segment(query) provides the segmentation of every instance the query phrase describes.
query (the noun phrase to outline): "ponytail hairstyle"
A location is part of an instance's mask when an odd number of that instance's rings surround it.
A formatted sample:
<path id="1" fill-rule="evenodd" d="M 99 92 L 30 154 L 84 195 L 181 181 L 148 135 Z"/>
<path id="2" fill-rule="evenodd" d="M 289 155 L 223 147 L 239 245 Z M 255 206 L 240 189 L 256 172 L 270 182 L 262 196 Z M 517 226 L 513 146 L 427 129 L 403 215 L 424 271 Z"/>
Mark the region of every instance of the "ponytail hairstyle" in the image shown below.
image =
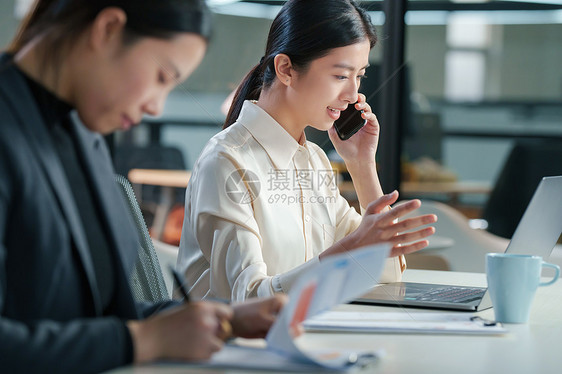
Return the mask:
<path id="1" fill-rule="evenodd" d="M 276 77 L 274 58 L 279 54 L 286 54 L 291 60 L 292 65 L 296 71 L 305 71 L 313 60 L 326 56 L 332 49 L 350 45 L 369 39 L 371 49 L 376 44 L 377 38 L 375 29 L 368 14 L 352 0 L 289 0 L 282 8 L 272 23 L 268 37 L 265 54 L 260 61 L 245 77 L 236 92 L 224 125 L 223 129 L 227 128 L 237 120 L 245 100 L 257 100 L 262 90 L 270 87 Z"/>
<path id="2" fill-rule="evenodd" d="M 46 46 L 41 53 L 44 61 L 58 65 L 62 55 L 62 50 L 71 46 L 81 34 L 95 19 L 99 12 L 108 7 L 116 7 L 121 9 L 126 13 L 127 17 L 123 38 L 124 46 L 130 45 L 142 37 L 153 37 L 165 39 L 171 39 L 179 33 L 195 33 L 208 40 L 211 33 L 211 13 L 204 0 L 49 0 L 36 0 L 31 10 L 22 22 L 16 35 L 7 49 L 9 53 L 16 54 L 29 42 L 36 37 L 42 36 Z"/>

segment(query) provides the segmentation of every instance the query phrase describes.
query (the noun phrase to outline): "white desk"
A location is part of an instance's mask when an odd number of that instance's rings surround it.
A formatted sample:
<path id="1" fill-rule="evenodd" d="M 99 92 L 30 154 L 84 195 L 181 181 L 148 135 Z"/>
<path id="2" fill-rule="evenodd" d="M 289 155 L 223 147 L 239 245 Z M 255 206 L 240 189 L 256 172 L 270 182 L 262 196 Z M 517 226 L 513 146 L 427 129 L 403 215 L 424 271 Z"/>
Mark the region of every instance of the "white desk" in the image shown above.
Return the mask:
<path id="1" fill-rule="evenodd" d="M 303 344 L 318 347 L 346 347 L 356 349 L 385 349 L 386 355 L 379 363 L 365 370 L 366 373 L 451 373 L 455 374 L 466 373 L 562 373 L 562 280 L 551 286 L 539 288 L 534 301 L 529 323 L 524 325 L 506 325 L 509 334 L 502 336 L 439 335 L 349 333 L 307 333 L 303 338 Z M 478 286 L 485 286 L 485 274 L 480 274 L 411 270 L 407 270 L 404 276 L 405 280 L 434 283 L 464 284 Z M 216 371 L 189 369 L 184 366 L 152 366 L 128 368 L 112 371 L 113 374 L 178 373 L 241 373 L 240 371 Z M 355 305 L 343 305 L 337 308 L 341 310 L 400 311 L 411 313 L 421 312 L 417 309 L 404 309 Z M 484 318 L 494 319 L 492 309 L 478 313 Z"/>

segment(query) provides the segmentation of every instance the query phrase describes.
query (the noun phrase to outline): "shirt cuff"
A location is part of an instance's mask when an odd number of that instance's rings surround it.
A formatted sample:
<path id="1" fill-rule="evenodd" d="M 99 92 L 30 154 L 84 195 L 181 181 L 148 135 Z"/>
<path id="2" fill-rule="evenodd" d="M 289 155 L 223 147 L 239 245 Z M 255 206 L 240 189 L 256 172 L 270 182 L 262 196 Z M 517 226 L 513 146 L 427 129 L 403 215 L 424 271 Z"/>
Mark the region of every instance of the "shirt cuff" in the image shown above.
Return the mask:
<path id="1" fill-rule="evenodd" d="M 256 297 L 263 298 L 274 296 L 275 290 L 273 286 L 274 281 L 273 281 L 275 277 L 271 277 L 261 280 L 256 292 Z"/>
<path id="2" fill-rule="evenodd" d="M 298 276 L 312 267 L 316 266 L 319 262 L 318 255 L 303 264 L 296 267 L 282 274 L 277 275 L 272 278 L 272 288 L 275 293 L 288 293 L 292 287 Z"/>

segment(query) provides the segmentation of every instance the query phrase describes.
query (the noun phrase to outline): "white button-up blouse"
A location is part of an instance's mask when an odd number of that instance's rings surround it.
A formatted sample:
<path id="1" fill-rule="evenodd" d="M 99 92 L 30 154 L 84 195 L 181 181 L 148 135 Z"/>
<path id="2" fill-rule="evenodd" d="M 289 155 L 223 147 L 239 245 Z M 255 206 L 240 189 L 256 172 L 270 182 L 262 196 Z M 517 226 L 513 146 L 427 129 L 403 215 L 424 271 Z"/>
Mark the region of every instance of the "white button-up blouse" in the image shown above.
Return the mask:
<path id="1" fill-rule="evenodd" d="M 302 146 L 266 112 L 250 101 L 245 101 L 237 122 L 213 137 L 205 147 L 195 165 L 186 192 L 185 214 L 177 267 L 185 273 L 191 295 L 197 298 L 213 297 L 240 300 L 255 296 L 261 297 L 270 296 L 277 292 L 288 292 L 297 276 L 318 260 L 318 254 L 356 229 L 361 221 L 361 216 L 340 194 L 337 188 L 336 179 L 326 154 L 315 144 L 307 141 Z M 398 281 L 403 270 L 403 259 L 389 258 L 381 281 Z"/>

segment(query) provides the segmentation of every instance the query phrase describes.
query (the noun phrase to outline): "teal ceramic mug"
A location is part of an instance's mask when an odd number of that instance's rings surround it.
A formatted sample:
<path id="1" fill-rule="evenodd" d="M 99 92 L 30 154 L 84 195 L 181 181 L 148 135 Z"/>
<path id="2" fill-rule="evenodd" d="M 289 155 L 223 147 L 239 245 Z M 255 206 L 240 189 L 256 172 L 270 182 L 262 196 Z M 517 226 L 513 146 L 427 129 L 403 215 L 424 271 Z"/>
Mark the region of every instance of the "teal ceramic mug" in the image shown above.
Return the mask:
<path id="1" fill-rule="evenodd" d="M 486 271 L 488 287 L 494 310 L 495 318 L 497 322 L 511 323 L 525 323 L 528 321 L 533 298 L 538 287 L 550 285 L 557 281 L 560 275 L 560 268 L 556 265 L 544 262 L 540 256 L 497 253 L 488 253 L 486 256 Z M 543 267 L 553 268 L 556 273 L 554 278 L 548 282 L 540 282 L 541 271 Z"/>

